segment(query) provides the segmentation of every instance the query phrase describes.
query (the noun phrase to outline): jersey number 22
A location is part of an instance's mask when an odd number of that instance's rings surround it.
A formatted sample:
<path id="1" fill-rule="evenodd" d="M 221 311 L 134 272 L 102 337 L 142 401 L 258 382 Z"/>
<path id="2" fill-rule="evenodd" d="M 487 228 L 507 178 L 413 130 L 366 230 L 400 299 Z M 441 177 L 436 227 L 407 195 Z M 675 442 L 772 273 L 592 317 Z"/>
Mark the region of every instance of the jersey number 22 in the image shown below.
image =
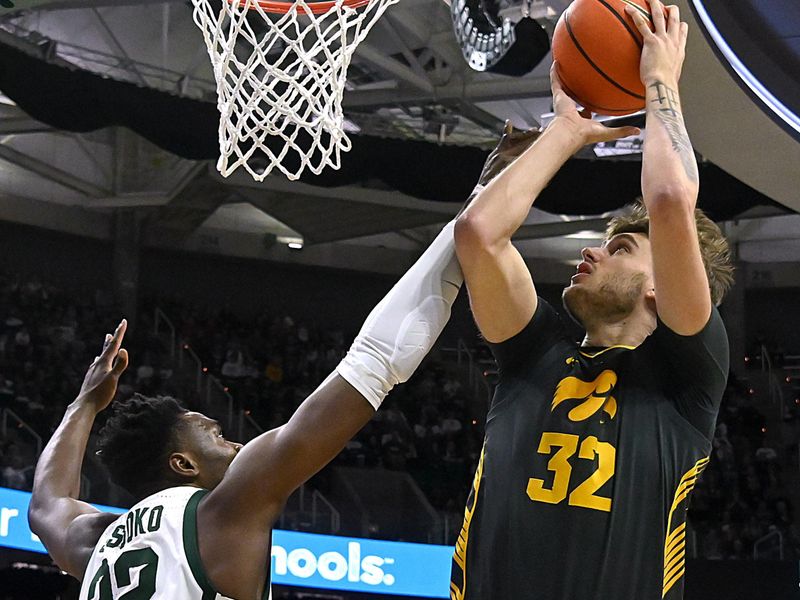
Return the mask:
<path id="1" fill-rule="evenodd" d="M 150 548 L 142 548 L 123 552 L 114 563 L 113 570 L 116 590 L 120 590 L 131 586 L 133 570 L 138 570 L 138 583 L 115 598 L 112 590 L 111 571 L 108 561 L 104 559 L 100 567 L 93 577 L 89 586 L 89 600 L 150 600 L 156 591 L 156 574 L 158 563 L 158 555 Z"/>

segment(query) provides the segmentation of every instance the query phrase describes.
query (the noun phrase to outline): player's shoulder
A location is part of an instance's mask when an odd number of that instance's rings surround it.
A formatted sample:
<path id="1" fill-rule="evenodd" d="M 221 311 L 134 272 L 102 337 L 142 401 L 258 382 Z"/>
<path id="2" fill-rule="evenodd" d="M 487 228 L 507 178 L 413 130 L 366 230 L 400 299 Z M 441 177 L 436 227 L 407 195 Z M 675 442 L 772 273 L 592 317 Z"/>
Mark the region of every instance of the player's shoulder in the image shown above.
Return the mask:
<path id="1" fill-rule="evenodd" d="M 652 351 L 675 360 L 696 361 L 714 361 L 727 375 L 727 360 L 729 345 L 727 331 L 723 320 L 717 308 L 712 306 L 707 322 L 697 333 L 690 335 L 682 335 L 672 330 L 659 319 L 654 331 L 641 346 L 644 352 Z"/>
<path id="2" fill-rule="evenodd" d="M 528 323 L 520 331 L 503 342 L 492 344 L 488 344 L 498 363 L 501 372 L 507 373 L 518 368 L 527 368 L 547 357 L 551 357 L 556 360 L 572 351 L 575 345 L 569 337 L 561 315 L 553 306 L 544 299 L 539 296 L 536 310 Z"/>
<path id="3" fill-rule="evenodd" d="M 73 555 L 72 563 L 74 568 L 69 571 L 78 576 L 85 570 L 95 549 L 102 544 L 104 534 L 109 527 L 119 518 L 119 514 L 108 512 L 86 513 L 77 517 L 71 522 L 66 533 L 67 544 L 72 549 Z"/>
<path id="4" fill-rule="evenodd" d="M 108 512 L 98 513 L 94 546 L 108 546 L 112 548 L 121 540 L 130 539 L 144 533 L 152 533 L 161 529 L 162 525 L 169 523 L 178 528 L 182 527 L 188 511 L 196 510 L 197 504 L 208 491 L 192 486 L 177 486 L 158 491 L 139 500 L 124 512 Z"/>
<path id="5" fill-rule="evenodd" d="M 132 509 L 143 506 L 158 505 L 173 508 L 185 508 L 186 504 L 193 500 L 197 502 L 210 492 L 206 489 L 192 485 L 182 485 L 163 489 L 148 496 L 140 500 Z"/>

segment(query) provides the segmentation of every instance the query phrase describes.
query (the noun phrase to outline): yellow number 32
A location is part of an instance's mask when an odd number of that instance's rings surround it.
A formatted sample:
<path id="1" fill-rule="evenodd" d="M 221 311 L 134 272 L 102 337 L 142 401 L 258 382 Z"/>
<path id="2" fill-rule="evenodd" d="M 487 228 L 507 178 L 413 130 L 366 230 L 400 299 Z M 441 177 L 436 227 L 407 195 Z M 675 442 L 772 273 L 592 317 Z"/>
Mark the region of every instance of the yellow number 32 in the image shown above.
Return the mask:
<path id="1" fill-rule="evenodd" d="M 567 497 L 572 467 L 569 460 L 577 450 L 579 459 L 593 460 L 598 457 L 598 468 L 593 474 L 569 494 L 569 505 L 610 512 L 612 499 L 594 494 L 614 475 L 615 457 L 615 448 L 607 442 L 601 442 L 594 436 L 588 437 L 578 446 L 580 440 L 579 436 L 564 433 L 544 432 L 538 448 L 540 454 L 551 454 L 556 447 L 557 449 L 547 464 L 549 470 L 555 473 L 551 489 L 544 488 L 544 479 L 530 478 L 527 487 L 527 496 L 534 501 L 555 504 L 562 502 Z"/>

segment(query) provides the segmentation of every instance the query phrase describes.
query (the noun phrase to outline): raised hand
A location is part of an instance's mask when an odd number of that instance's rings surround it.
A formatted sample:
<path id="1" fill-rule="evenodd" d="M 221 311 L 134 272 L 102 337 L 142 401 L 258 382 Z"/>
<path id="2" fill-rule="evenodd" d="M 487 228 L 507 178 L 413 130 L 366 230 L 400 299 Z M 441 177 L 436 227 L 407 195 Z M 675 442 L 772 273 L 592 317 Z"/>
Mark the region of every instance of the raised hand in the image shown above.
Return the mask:
<path id="1" fill-rule="evenodd" d="M 78 396 L 78 400 L 90 404 L 99 412 L 106 408 L 113 399 L 116 392 L 119 377 L 124 371 L 128 364 L 128 352 L 120 347 L 127 328 L 127 321 L 123 319 L 118 326 L 113 334 L 107 334 L 101 353 L 95 359 L 88 369 Z"/>
<path id="2" fill-rule="evenodd" d="M 506 121 L 501 139 L 498 144 L 489 155 L 485 163 L 478 182 L 482 186 L 486 186 L 490 181 L 529 147 L 542 133 L 537 129 L 525 130 L 516 130 L 510 122 Z"/>
<path id="3" fill-rule="evenodd" d="M 611 141 L 640 133 L 640 129 L 632 126 L 614 127 L 608 127 L 597 121 L 591 120 L 591 113 L 587 108 L 579 112 L 576 103 L 564 90 L 557 72 L 557 63 L 555 60 L 550 71 L 551 87 L 555 117 L 554 121 L 560 121 L 567 124 L 581 145 Z"/>
<path id="4" fill-rule="evenodd" d="M 688 32 L 688 24 L 680 20 L 679 7 L 674 5 L 666 7 L 668 17 L 664 16 L 664 8 L 660 0 L 648 0 L 653 23 L 654 31 L 650 27 L 648 20 L 638 11 L 630 6 L 626 6 L 625 11 L 633 20 L 637 28 L 643 37 L 643 47 L 640 65 L 640 76 L 643 83 L 648 86 L 654 79 L 672 82 L 676 84 L 679 80 L 685 56 L 685 51 Z"/>

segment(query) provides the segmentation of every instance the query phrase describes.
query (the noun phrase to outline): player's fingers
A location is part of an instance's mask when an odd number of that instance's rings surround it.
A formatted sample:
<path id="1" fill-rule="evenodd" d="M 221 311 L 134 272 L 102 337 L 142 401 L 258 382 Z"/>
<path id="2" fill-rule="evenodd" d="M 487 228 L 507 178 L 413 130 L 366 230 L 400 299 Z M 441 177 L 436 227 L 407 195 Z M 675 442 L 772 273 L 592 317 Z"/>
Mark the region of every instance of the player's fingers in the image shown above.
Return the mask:
<path id="1" fill-rule="evenodd" d="M 118 352 L 127 329 L 127 319 L 122 319 L 115 330 L 110 346 L 110 350 L 114 356 Z"/>
<path id="2" fill-rule="evenodd" d="M 534 140 L 538 137 L 539 133 L 537 129 L 520 129 L 513 132 L 512 136 L 513 148 L 517 151 L 526 147 Z"/>
<path id="3" fill-rule="evenodd" d="M 562 86 L 557 71 L 557 61 L 554 60 L 551 66 L 550 71 L 550 75 L 551 89 L 553 92 L 560 91 Z"/>
<path id="4" fill-rule="evenodd" d="M 554 112 L 558 114 L 564 111 L 568 111 L 575 108 L 575 103 L 566 93 L 563 89 L 560 79 L 557 72 L 557 62 L 554 61 L 550 71 L 551 86 L 553 106 Z"/>
<path id="5" fill-rule="evenodd" d="M 680 34 L 680 11 L 678 5 L 672 5 L 667 7 L 668 14 L 669 16 L 667 28 L 667 33 L 676 40 L 679 40 Z"/>
<path id="6" fill-rule="evenodd" d="M 658 0 L 648 0 L 650 7 L 651 18 L 654 25 L 656 34 L 661 34 L 666 32 L 666 21 L 664 15 L 662 3 Z"/>
<path id="7" fill-rule="evenodd" d="M 687 42 L 689 27 L 688 23 L 684 22 L 680 22 L 679 45 L 681 52 L 685 52 Z"/>
<path id="8" fill-rule="evenodd" d="M 128 365 L 129 357 L 126 349 L 120 349 L 117 355 L 112 368 L 112 372 L 115 376 L 119 376 L 124 372 Z"/>
<path id="9" fill-rule="evenodd" d="M 514 145 L 515 140 L 517 132 L 513 125 L 510 121 L 506 121 L 500 146 L 504 150 Z"/>
<path id="10" fill-rule="evenodd" d="M 642 132 L 639 128 L 631 126 L 625 126 L 623 127 L 605 128 L 604 137 L 599 141 L 611 141 L 635 135 L 638 135 Z"/>
<path id="11" fill-rule="evenodd" d="M 117 354 L 121 345 L 127 326 L 127 321 L 123 319 L 117 327 L 111 339 L 107 341 L 99 358 L 104 361 L 108 368 L 111 368 L 112 362 L 114 358 Z"/>
<path id="12" fill-rule="evenodd" d="M 646 37 L 653 34 L 648 22 L 637 9 L 634 8 L 627 4 L 624 9 L 628 16 L 632 19 L 634 24 L 637 28 L 642 36 Z"/>

